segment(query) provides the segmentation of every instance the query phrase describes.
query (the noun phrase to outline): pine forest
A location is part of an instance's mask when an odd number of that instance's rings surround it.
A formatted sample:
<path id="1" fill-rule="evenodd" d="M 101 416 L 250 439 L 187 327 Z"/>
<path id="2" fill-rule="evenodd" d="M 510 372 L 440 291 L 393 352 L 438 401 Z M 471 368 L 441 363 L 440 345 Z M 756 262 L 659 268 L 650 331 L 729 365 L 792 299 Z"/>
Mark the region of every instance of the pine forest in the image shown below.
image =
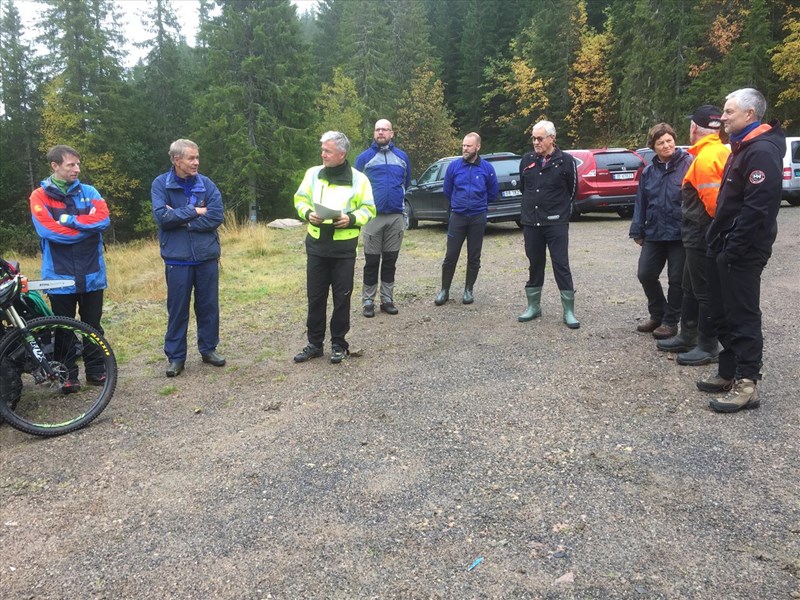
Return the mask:
<path id="1" fill-rule="evenodd" d="M 726 94 L 741 87 L 757 87 L 769 101 L 767 120 L 779 119 L 789 135 L 800 133 L 800 1 L 789 0 L 319 0 L 311 11 L 302 12 L 288 0 L 150 0 L 139 18 L 148 40 L 139 43 L 143 57 L 132 67 L 123 66 L 130 44 L 120 26 L 120 3 L 113 0 L 38 0 L 35 36 L 24 31 L 17 0 L 0 0 L 0 250 L 35 251 L 37 244 L 28 209 L 29 194 L 51 172 L 44 156 L 51 145 L 68 144 L 82 153 L 81 179 L 101 191 L 112 211 L 111 243 L 152 236 L 155 228 L 150 210 L 151 180 L 169 168 L 168 146 L 176 138 L 189 138 L 200 144 L 201 170 L 218 184 L 229 212 L 243 220 L 254 214 L 261 221 L 292 215 L 292 197 L 306 168 L 319 163 L 319 135 L 330 129 L 345 131 L 352 143 L 350 161 L 371 142 L 374 120 L 387 117 L 394 124 L 396 144 L 409 153 L 417 177 L 432 160 L 459 153 L 461 136 L 475 130 L 483 136 L 482 152 L 528 150 L 531 124 L 543 117 L 555 122 L 561 148 L 641 147 L 650 126 L 662 120 L 672 124 L 685 144 L 688 140 L 688 115 L 701 103 L 723 104 Z M 178 11 L 194 11 L 200 18 L 190 46 L 179 26 Z"/>

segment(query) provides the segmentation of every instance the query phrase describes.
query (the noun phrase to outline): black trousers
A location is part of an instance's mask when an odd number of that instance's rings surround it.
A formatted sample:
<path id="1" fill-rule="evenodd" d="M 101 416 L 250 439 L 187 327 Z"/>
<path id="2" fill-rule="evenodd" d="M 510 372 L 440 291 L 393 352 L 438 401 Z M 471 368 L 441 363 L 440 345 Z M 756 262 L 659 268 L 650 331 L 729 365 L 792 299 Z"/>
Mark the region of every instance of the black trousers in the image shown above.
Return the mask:
<path id="1" fill-rule="evenodd" d="M 523 229 L 526 256 L 529 260 L 529 277 L 526 287 L 543 287 L 546 259 L 546 249 L 549 250 L 555 280 L 559 290 L 566 291 L 574 290 L 573 281 L 569 264 L 568 244 L 569 240 L 569 224 L 561 224 L 540 227 L 526 226 Z"/>
<path id="2" fill-rule="evenodd" d="M 680 319 L 683 290 L 681 285 L 685 259 L 685 252 L 681 241 L 644 241 L 639 259 L 637 275 L 648 301 L 648 308 L 651 319 L 669 325 L 677 325 Z M 659 280 L 660 273 L 667 264 L 668 289 L 666 298 Z"/>
<path id="3" fill-rule="evenodd" d="M 710 306 L 715 327 L 723 349 L 720 353 L 718 374 L 726 379 L 745 378 L 756 381 L 760 379 L 763 353 L 763 340 L 760 305 L 760 293 L 761 275 L 769 257 L 763 253 L 756 250 L 750 250 L 747 257 L 734 263 L 729 263 L 724 253 L 707 259 L 707 271 L 709 276 Z"/>
<path id="4" fill-rule="evenodd" d="M 684 289 L 687 283 L 691 289 L 691 296 L 694 300 L 693 304 L 697 307 L 694 313 L 695 319 L 690 318 L 692 300 L 689 300 L 691 307 L 686 307 L 688 294 L 684 291 L 682 317 L 684 321 L 697 320 L 699 331 L 706 337 L 716 337 L 716 330 L 710 315 L 710 298 L 708 268 L 708 261 L 705 250 L 693 248 L 685 248 L 686 258 L 684 276 Z"/>
<path id="5" fill-rule="evenodd" d="M 103 307 L 103 301 L 104 289 L 91 292 L 68 294 L 48 294 L 52 310 L 55 315 L 67 317 L 74 319 L 79 311 L 81 321 L 93 327 L 102 334 L 104 333 L 101 322 Z M 104 368 L 102 364 L 103 359 L 100 350 L 96 346 L 92 345 L 87 347 L 83 354 L 84 366 L 87 376 L 102 376 Z M 70 365 L 70 379 L 77 379 L 77 370 L 74 365 Z"/>
<path id="6" fill-rule="evenodd" d="M 468 216 L 456 213 L 451 213 L 447 235 L 446 252 L 443 264 L 443 272 L 450 269 L 455 270 L 464 241 L 467 241 L 467 270 L 477 275 L 480 268 L 482 246 L 487 220 L 487 213 L 482 213 L 478 215 Z"/>
<path id="7" fill-rule="evenodd" d="M 92 292 L 69 294 L 48 294 L 52 310 L 55 315 L 63 316 L 75 319 L 78 309 L 80 314 L 80 320 L 97 329 L 100 333 L 104 333 L 101 322 L 103 307 L 103 301 L 104 289 Z"/>
<path id="8" fill-rule="evenodd" d="M 307 295 L 308 301 L 307 332 L 308 342 L 317 347 L 322 347 L 325 339 L 328 293 L 332 290 L 333 298 L 333 310 L 330 322 L 330 330 L 331 344 L 345 349 L 349 349 L 345 337 L 350 328 L 350 308 L 354 279 L 355 257 L 339 258 L 324 257 L 308 254 L 307 259 Z"/>

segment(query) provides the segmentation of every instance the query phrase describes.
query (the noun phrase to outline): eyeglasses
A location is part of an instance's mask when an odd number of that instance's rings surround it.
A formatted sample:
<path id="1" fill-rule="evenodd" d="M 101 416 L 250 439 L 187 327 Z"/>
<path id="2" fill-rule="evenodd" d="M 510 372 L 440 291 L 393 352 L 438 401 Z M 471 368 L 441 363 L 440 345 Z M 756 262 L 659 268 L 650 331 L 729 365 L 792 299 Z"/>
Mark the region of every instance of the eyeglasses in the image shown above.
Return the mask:
<path id="1" fill-rule="evenodd" d="M 532 136 L 532 140 L 535 142 L 541 142 L 550 137 L 549 135 L 547 136 L 542 137 L 538 136 Z"/>

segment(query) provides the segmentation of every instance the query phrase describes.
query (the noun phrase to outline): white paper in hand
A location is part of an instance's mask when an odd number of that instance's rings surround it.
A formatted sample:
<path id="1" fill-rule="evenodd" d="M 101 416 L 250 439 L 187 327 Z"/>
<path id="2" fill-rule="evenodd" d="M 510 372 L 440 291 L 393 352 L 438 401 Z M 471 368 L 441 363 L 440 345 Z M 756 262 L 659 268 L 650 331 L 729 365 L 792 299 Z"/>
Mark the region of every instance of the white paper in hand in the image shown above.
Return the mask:
<path id="1" fill-rule="evenodd" d="M 315 211 L 319 217 L 324 220 L 333 219 L 333 220 L 338 219 L 341 215 L 341 211 L 339 210 L 329 208 L 319 203 L 314 203 Z"/>

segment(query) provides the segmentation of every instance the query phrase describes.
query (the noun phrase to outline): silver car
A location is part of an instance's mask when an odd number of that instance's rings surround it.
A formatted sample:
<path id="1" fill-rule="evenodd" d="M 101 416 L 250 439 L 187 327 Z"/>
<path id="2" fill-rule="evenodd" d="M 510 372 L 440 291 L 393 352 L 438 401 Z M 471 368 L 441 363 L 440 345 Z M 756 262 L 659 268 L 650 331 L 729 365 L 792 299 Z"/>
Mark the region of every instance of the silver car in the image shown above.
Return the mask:
<path id="1" fill-rule="evenodd" d="M 782 198 L 793 206 L 800 206 L 800 137 L 786 137 L 786 151 L 783 162 L 783 187 Z"/>

